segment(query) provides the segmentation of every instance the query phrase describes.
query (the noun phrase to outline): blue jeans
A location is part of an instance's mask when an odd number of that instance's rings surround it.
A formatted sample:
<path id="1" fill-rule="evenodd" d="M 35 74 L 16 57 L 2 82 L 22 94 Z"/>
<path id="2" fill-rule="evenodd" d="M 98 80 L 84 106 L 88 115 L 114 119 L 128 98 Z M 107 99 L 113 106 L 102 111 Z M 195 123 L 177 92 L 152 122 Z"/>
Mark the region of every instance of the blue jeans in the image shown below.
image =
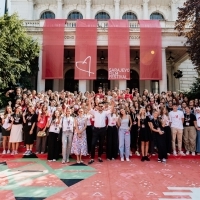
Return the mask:
<path id="1" fill-rule="evenodd" d="M 125 157 L 128 158 L 129 158 L 130 152 L 130 131 L 127 131 L 127 129 L 123 129 L 119 128 L 119 145 L 120 157 L 123 158 L 124 156 L 124 151 L 125 153 Z"/>
<path id="2" fill-rule="evenodd" d="M 200 153 L 200 130 L 197 130 L 197 134 L 196 143 L 196 152 L 199 153 Z"/>
<path id="3" fill-rule="evenodd" d="M 70 131 L 64 131 L 62 134 L 62 152 L 63 160 L 65 161 L 69 160 L 69 156 L 71 152 L 71 148 L 72 144 L 73 133 Z"/>

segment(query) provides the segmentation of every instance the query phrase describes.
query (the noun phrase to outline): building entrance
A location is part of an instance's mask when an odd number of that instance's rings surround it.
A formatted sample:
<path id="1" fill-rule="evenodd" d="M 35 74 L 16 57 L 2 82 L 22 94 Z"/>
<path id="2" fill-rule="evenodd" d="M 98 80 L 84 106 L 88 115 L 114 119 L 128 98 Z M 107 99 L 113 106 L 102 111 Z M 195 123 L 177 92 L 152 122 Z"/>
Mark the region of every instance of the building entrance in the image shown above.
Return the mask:
<path id="1" fill-rule="evenodd" d="M 69 91 L 71 92 L 78 91 L 78 80 L 75 80 L 74 77 L 74 69 L 72 69 L 68 70 L 65 74 L 65 81 L 64 85 L 65 91 Z"/>
<path id="2" fill-rule="evenodd" d="M 98 91 L 98 87 L 102 87 L 103 90 L 106 91 L 109 89 L 110 89 L 110 80 L 108 80 L 108 71 L 104 69 L 101 69 L 97 70 L 97 78 L 98 79 L 94 80 L 93 89 L 96 93 Z"/>
<path id="3" fill-rule="evenodd" d="M 139 77 L 138 73 L 134 70 L 131 69 L 130 72 L 130 80 L 127 80 L 127 87 L 130 88 L 131 91 L 133 88 L 138 88 L 139 90 Z"/>

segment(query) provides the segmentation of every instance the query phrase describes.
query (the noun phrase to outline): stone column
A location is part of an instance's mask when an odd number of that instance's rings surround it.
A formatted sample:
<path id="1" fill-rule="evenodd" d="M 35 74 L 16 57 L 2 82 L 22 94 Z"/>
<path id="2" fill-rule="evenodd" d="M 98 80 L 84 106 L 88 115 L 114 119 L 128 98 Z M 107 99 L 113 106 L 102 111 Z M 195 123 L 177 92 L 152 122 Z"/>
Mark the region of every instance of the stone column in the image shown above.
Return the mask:
<path id="1" fill-rule="evenodd" d="M 165 48 L 162 48 L 162 80 L 159 81 L 160 87 L 160 93 L 163 91 L 167 91 L 167 72 L 166 57 L 166 53 Z"/>
<path id="2" fill-rule="evenodd" d="M 177 1 L 178 0 L 171 0 L 171 19 L 172 21 L 176 21 L 177 17 L 178 10 L 177 7 L 177 3 L 176 5 Z"/>
<path id="3" fill-rule="evenodd" d="M 91 19 L 91 0 L 85 0 L 86 5 L 85 10 L 86 14 L 85 12 L 85 18 L 87 19 Z"/>
<path id="4" fill-rule="evenodd" d="M 114 0 L 115 14 L 115 19 L 120 19 L 120 0 Z"/>
<path id="5" fill-rule="evenodd" d="M 62 19 L 62 9 L 63 1 L 61 0 L 57 0 L 57 8 L 56 19 Z"/>
<path id="6" fill-rule="evenodd" d="M 148 4 L 149 0 L 143 0 L 143 19 L 146 20 L 150 19 L 149 13 L 148 10 Z"/>
<path id="7" fill-rule="evenodd" d="M 83 93 L 85 93 L 87 90 L 87 80 L 79 80 L 79 91 Z"/>
<path id="8" fill-rule="evenodd" d="M 46 80 L 42 79 L 42 46 L 40 47 L 39 60 L 39 69 L 38 73 L 37 86 L 37 90 L 38 92 L 45 91 L 45 81 Z"/>

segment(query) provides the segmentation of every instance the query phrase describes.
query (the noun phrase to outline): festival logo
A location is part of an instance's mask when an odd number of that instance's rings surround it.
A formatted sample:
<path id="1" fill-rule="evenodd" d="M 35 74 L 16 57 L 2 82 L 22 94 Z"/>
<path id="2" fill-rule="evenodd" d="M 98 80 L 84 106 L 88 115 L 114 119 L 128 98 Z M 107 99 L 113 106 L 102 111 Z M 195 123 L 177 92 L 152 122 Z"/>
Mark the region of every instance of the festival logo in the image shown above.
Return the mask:
<path id="1" fill-rule="evenodd" d="M 92 75 L 90 74 L 94 74 L 94 72 L 91 72 L 91 56 L 89 56 L 83 61 L 77 61 L 75 65 L 77 69 L 80 69 L 78 70 L 85 72 L 86 74 L 87 72 L 89 77 Z"/>

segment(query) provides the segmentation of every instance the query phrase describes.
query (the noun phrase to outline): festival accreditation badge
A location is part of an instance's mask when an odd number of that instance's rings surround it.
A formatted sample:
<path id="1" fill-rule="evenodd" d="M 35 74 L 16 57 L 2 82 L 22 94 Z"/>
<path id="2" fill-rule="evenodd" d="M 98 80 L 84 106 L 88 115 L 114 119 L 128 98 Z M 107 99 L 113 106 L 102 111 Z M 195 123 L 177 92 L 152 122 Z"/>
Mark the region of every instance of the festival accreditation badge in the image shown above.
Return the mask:
<path id="1" fill-rule="evenodd" d="M 143 123 L 141 127 L 144 128 L 145 128 L 145 125 Z"/>
<path id="2" fill-rule="evenodd" d="M 191 124 L 188 122 L 186 122 L 186 126 L 189 126 Z"/>
<path id="3" fill-rule="evenodd" d="M 30 122 L 28 122 L 28 126 L 31 126 L 33 124 Z"/>
<path id="4" fill-rule="evenodd" d="M 135 121 L 132 123 L 135 125 L 138 123 Z"/>

